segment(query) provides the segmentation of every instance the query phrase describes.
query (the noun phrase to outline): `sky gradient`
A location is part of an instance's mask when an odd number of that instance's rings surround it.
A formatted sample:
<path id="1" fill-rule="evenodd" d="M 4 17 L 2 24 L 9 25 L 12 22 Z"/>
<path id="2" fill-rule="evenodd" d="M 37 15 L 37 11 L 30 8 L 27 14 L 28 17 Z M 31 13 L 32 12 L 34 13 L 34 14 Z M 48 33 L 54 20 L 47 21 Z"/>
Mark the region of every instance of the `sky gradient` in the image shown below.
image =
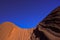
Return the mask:
<path id="1" fill-rule="evenodd" d="M 29 28 L 36 27 L 38 23 L 42 21 L 52 10 L 59 6 L 60 6 L 60 0 L 0 0 L 0 24 L 4 22 L 8 22 L 6 21 L 11 22 L 15 24 L 19 27 L 24 28 Z"/>

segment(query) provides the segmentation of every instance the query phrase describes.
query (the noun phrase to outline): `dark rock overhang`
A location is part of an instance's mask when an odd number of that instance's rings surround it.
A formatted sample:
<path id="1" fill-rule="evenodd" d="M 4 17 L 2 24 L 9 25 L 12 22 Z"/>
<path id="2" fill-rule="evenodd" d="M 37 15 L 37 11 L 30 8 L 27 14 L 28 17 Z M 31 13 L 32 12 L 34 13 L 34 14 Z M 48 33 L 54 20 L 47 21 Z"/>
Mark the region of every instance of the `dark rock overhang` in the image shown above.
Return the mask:
<path id="1" fill-rule="evenodd" d="M 51 34 L 60 38 L 60 6 L 56 8 L 47 16 L 45 16 L 47 17 L 43 19 L 37 26 L 35 30 L 34 30 L 32 34 L 33 36 L 30 37 L 34 40 L 33 38 L 34 38 L 37 40 L 36 38 L 41 39 L 39 40 L 44 40 L 40 38 L 43 36 L 44 37 L 47 39 L 45 40 L 48 40 L 48 36 L 47 38 L 45 34 L 44 36 L 44 34 L 42 30 L 45 29 L 46 30 Z M 35 36 L 36 37 L 34 37 L 34 36 Z M 41 36 L 41 35 L 42 35 L 42 36 Z"/>

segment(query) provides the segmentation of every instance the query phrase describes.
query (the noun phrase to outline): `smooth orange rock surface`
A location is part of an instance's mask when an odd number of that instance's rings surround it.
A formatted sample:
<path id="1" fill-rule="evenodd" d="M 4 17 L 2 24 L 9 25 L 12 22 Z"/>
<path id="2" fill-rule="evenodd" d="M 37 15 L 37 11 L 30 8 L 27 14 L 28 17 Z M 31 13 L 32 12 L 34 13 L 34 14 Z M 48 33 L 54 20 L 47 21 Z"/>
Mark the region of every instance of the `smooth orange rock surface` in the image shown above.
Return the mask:
<path id="1" fill-rule="evenodd" d="M 30 40 L 30 36 L 33 31 L 33 27 L 32 29 L 24 29 L 20 28 L 14 24 L 10 22 L 5 22 L 1 24 L 0 25 L 0 40 Z"/>

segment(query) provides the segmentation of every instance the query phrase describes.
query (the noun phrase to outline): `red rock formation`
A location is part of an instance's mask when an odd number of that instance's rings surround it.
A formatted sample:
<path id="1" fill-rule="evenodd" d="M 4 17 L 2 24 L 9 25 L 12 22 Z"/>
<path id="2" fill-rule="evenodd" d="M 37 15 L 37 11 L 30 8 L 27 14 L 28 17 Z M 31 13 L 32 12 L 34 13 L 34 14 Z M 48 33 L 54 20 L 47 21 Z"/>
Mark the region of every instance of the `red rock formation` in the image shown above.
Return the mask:
<path id="1" fill-rule="evenodd" d="M 20 28 L 12 23 L 10 22 L 6 22 L 2 24 L 0 24 L 0 40 L 30 40 L 30 36 L 32 32 L 33 29 L 24 29 Z"/>

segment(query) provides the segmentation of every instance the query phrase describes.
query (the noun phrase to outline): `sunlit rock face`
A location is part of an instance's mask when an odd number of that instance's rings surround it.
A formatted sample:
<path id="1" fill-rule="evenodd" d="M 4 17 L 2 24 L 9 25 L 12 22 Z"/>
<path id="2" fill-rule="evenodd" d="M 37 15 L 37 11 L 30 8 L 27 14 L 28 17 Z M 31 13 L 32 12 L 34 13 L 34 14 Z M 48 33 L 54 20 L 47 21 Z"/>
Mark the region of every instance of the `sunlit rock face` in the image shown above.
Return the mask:
<path id="1" fill-rule="evenodd" d="M 43 21 L 38 24 L 36 28 L 33 32 L 31 36 L 31 40 L 60 40 L 60 7 L 58 7 L 52 11 L 44 20 L 43 18 Z"/>
<path id="2" fill-rule="evenodd" d="M 1 24 L 0 25 L 0 40 L 30 40 L 30 36 L 33 30 L 34 29 L 24 29 L 20 28 L 14 24 L 10 22 L 5 22 Z"/>

